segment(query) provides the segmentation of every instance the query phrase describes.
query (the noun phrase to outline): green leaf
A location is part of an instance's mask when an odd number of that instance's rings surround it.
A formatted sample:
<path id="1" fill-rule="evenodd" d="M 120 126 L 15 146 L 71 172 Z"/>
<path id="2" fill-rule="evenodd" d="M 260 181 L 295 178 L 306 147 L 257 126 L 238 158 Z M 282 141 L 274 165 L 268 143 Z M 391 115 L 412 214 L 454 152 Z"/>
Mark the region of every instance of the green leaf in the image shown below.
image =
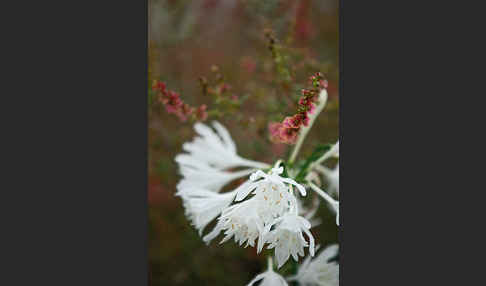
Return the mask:
<path id="1" fill-rule="evenodd" d="M 283 170 L 282 177 L 290 178 L 289 177 L 287 170 L 287 165 L 283 162 L 281 162 L 280 165 L 283 166 L 284 169 Z"/>
<path id="2" fill-rule="evenodd" d="M 328 151 L 332 148 L 332 144 L 324 144 L 316 147 L 310 156 L 304 161 L 303 162 L 299 169 L 301 169 L 300 170 L 295 179 L 298 182 L 304 182 L 307 175 L 309 171 L 308 169 L 310 165 L 321 157 Z"/>

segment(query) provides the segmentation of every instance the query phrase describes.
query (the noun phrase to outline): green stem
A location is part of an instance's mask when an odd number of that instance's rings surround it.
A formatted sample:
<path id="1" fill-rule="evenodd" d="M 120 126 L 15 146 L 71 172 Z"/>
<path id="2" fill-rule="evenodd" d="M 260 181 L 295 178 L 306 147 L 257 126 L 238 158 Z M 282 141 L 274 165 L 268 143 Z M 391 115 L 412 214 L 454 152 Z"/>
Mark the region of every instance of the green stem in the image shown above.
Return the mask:
<path id="1" fill-rule="evenodd" d="M 319 103 L 316 107 L 313 114 L 310 115 L 309 123 L 308 126 L 306 126 L 302 127 L 297 142 L 289 159 L 289 164 L 292 164 L 295 160 L 298 154 L 304 140 L 312 126 L 315 120 L 319 114 L 324 108 L 327 102 L 328 95 L 326 89 L 324 89 L 320 92 L 319 97 Z"/>
<path id="2" fill-rule="evenodd" d="M 311 170 L 315 168 L 321 164 L 323 162 L 329 158 L 337 155 L 339 151 L 338 152 L 339 145 L 339 141 L 334 145 L 333 145 L 329 151 L 328 151 L 322 156 L 317 160 L 312 163 L 309 168 Z"/>
<path id="3" fill-rule="evenodd" d="M 273 260 L 271 256 L 268 256 L 268 269 L 271 271 L 273 271 Z"/>

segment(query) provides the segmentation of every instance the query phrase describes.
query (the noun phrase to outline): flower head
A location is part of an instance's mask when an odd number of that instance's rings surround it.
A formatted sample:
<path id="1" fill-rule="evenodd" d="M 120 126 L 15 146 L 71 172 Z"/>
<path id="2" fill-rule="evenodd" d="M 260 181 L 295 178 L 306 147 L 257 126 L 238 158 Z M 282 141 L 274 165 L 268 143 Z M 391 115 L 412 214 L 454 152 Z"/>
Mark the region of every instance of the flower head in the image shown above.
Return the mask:
<path id="1" fill-rule="evenodd" d="M 264 163 L 248 160 L 241 157 L 236 153 L 236 146 L 227 129 L 222 125 L 216 121 L 212 124 L 216 132 L 208 126 L 201 123 L 195 123 L 194 128 L 198 134 L 192 142 L 183 143 L 183 150 L 189 153 L 187 154 L 182 154 L 191 158 L 190 162 L 186 159 L 177 163 L 204 166 L 208 166 L 220 170 L 226 169 L 239 166 L 243 166 L 257 168 L 265 168 L 269 166 Z M 181 155 L 176 156 L 176 162 L 177 160 Z"/>
<path id="2" fill-rule="evenodd" d="M 280 176 L 283 172 L 283 167 L 274 167 L 267 174 L 260 170 L 258 170 L 250 176 L 250 181 L 255 182 L 252 184 L 248 184 L 246 188 L 242 188 L 238 193 L 236 199 L 238 201 L 244 199 L 252 190 L 256 188 L 255 195 L 264 195 L 263 193 L 271 190 L 276 192 L 274 193 L 280 194 L 283 192 L 290 192 L 288 185 L 293 185 L 298 189 L 302 196 L 306 196 L 306 191 L 304 187 L 296 182 L 292 179 Z"/>
<path id="3" fill-rule="evenodd" d="M 293 144 L 297 141 L 298 131 L 299 133 L 299 128 L 288 128 L 290 127 L 284 125 L 283 123 L 271 122 L 268 126 L 271 141 L 277 143 Z"/>
<path id="4" fill-rule="evenodd" d="M 288 286 L 287 282 L 285 280 L 282 276 L 272 270 L 273 267 L 271 258 L 269 258 L 268 268 L 266 272 L 259 274 L 252 280 L 251 280 L 247 286 L 251 286 L 256 282 L 260 280 L 262 280 L 262 282 L 258 285 L 263 286 Z"/>
<path id="5" fill-rule="evenodd" d="M 291 254 L 295 261 L 298 261 L 298 256 L 304 256 L 304 247 L 309 247 L 310 256 L 314 256 L 315 246 L 314 238 L 310 232 L 311 225 L 309 221 L 295 213 L 290 212 L 275 221 L 276 226 L 275 229 L 267 233 L 271 226 L 271 225 L 266 226 L 264 236 L 266 241 L 271 244 L 267 248 L 275 248 L 275 254 L 279 268 L 288 260 Z M 302 232 L 306 234 L 309 240 L 309 244 L 305 239 Z"/>
<path id="6" fill-rule="evenodd" d="M 260 170 L 257 171 L 250 176 L 250 182 L 240 188 L 238 192 L 235 200 L 239 201 L 245 198 L 254 190 L 255 199 L 259 204 L 259 214 L 263 221 L 267 224 L 271 223 L 276 218 L 283 215 L 285 213 L 291 208 L 295 201 L 295 197 L 290 186 L 295 186 L 299 191 L 302 196 L 306 195 L 305 188 L 290 178 L 285 178 L 280 176 L 283 172 L 283 167 L 276 167 L 271 169 L 268 174 Z"/>
<path id="7" fill-rule="evenodd" d="M 231 206 L 223 211 L 218 220 L 218 223 L 211 233 L 206 235 L 203 239 L 207 244 L 213 239 L 223 230 L 225 236 L 220 243 L 224 243 L 234 236 L 234 241 L 240 245 L 246 242 L 245 248 L 249 245 L 253 247 L 255 246 L 255 240 L 261 236 L 264 226 L 263 222 L 259 216 L 257 211 L 258 205 L 256 199 L 251 199 L 242 203 Z"/>
<path id="8" fill-rule="evenodd" d="M 299 255 L 304 256 L 304 247 L 309 247 L 310 254 L 314 256 L 314 239 L 309 230 L 311 225 L 307 219 L 299 215 L 297 198 L 294 193 L 294 188 L 303 196 L 307 195 L 304 187 L 292 179 L 283 176 L 284 168 L 280 166 L 280 161 L 266 173 L 261 170 L 248 169 L 234 172 L 224 170 L 231 167 L 239 166 L 268 167 L 265 163 L 256 162 L 244 159 L 237 155 L 235 145 L 226 129 L 217 123 L 213 123 L 216 132 L 207 126 L 200 123 L 194 126 L 200 136 L 195 138 L 193 142 L 184 144 L 184 149 L 190 153 L 177 155 L 176 161 L 179 165 L 181 174 L 183 178 L 177 186 L 178 192 L 175 194 L 182 198 L 186 214 L 201 235 L 205 227 L 218 216 L 217 223 L 213 230 L 204 236 L 203 240 L 208 244 L 223 231 L 224 237 L 220 243 L 224 243 L 233 237 L 236 244 L 254 247 L 258 238 L 257 252 L 260 252 L 265 244 L 269 243 L 268 248 L 274 248 L 279 268 L 283 265 L 291 255 L 297 261 Z M 251 174 L 249 179 L 232 191 L 225 193 L 219 193 L 224 185 L 237 178 Z M 304 239 L 303 232 L 309 239 Z M 251 194 L 251 198 L 244 200 Z"/>
<path id="9" fill-rule="evenodd" d="M 251 193 L 254 195 L 249 199 L 240 203 L 236 204 L 225 209 L 219 218 L 216 227 L 202 239 L 208 243 L 223 230 L 225 236 L 221 242 L 223 243 L 234 237 L 235 242 L 241 245 L 246 241 L 246 246 L 255 246 L 255 241 L 258 237 L 257 253 L 261 251 L 265 243 L 272 243 L 278 241 L 282 235 L 288 237 L 287 229 L 299 234 L 303 230 L 309 235 L 310 223 L 302 217 L 298 217 L 294 215 L 290 216 L 289 213 L 295 213 L 298 209 L 296 198 L 292 190 L 292 186 L 296 187 L 302 195 L 306 194 L 305 188 L 290 178 L 285 178 L 280 176 L 283 172 L 283 167 L 275 167 L 267 173 L 259 170 L 251 175 L 249 180 L 245 182 L 235 190 L 236 195 L 235 202 L 243 200 Z M 289 251 L 294 255 L 298 252 L 304 255 L 302 248 L 308 246 L 304 239 L 301 245 L 296 246 L 297 250 L 293 249 Z M 278 256 L 279 267 L 286 261 L 288 257 Z M 277 225 L 280 227 L 279 231 L 270 232 L 272 225 Z M 310 238 L 312 250 L 314 245 L 313 238 Z M 285 237 L 280 240 L 285 242 Z M 279 251 L 281 251 L 279 243 Z"/>
<path id="10" fill-rule="evenodd" d="M 339 265 L 335 262 L 328 263 L 329 259 L 335 257 L 338 251 L 338 245 L 331 245 L 324 250 L 315 258 L 311 261 L 311 257 L 307 257 L 299 268 L 297 274 L 287 279 L 289 281 L 297 281 L 300 285 L 309 286 L 317 285 L 324 286 L 335 286 L 339 285 Z"/>
<path id="11" fill-rule="evenodd" d="M 196 132 L 200 135 L 191 142 L 184 144 L 183 149 L 189 152 L 177 155 L 175 159 L 179 166 L 179 171 L 183 178 L 177 185 L 177 191 L 176 195 L 182 198 L 186 214 L 201 235 L 205 227 L 231 205 L 236 195 L 245 184 L 231 192 L 223 193 L 219 193 L 223 187 L 235 179 L 246 176 L 255 171 L 253 168 L 233 172 L 227 171 L 225 169 L 238 166 L 267 167 L 267 164 L 243 159 L 236 154 L 236 147 L 228 132 L 221 124 L 214 122 L 212 126 L 216 129 L 216 133 L 209 127 L 201 123 L 195 124 Z"/>
<path id="12" fill-rule="evenodd" d="M 195 189 L 190 192 L 180 194 L 183 200 L 186 215 L 191 221 L 194 226 L 199 230 L 199 234 L 201 235 L 204 228 L 226 208 L 229 206 L 234 199 L 236 192 L 231 192 L 220 194 L 204 189 Z"/>
<path id="13" fill-rule="evenodd" d="M 183 144 L 183 149 L 188 152 L 177 155 L 175 159 L 179 166 L 179 172 L 183 176 L 183 180 L 177 186 L 179 192 L 185 192 L 193 188 L 203 188 L 218 192 L 225 185 L 235 179 L 248 175 L 254 171 L 254 169 L 248 169 L 235 172 L 224 171 L 228 168 L 240 166 L 246 166 L 260 168 L 269 166 L 264 163 L 244 159 L 237 155 L 236 150 L 236 146 L 226 128 L 217 122 L 212 122 L 216 132 L 205 124 L 200 123 L 196 123 L 194 127 L 198 135 L 193 141 Z"/>

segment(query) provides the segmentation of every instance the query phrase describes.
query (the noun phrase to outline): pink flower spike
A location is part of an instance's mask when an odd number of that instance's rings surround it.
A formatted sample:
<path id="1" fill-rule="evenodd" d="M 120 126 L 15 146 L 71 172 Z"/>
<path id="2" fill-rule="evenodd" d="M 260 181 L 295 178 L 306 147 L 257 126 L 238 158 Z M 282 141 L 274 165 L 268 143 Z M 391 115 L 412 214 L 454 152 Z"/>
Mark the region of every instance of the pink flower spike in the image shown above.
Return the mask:
<path id="1" fill-rule="evenodd" d="M 280 129 L 284 126 L 280 123 L 274 122 L 270 122 L 272 123 L 269 123 L 268 127 L 270 135 L 272 141 L 277 142 L 281 142 L 280 139 Z"/>

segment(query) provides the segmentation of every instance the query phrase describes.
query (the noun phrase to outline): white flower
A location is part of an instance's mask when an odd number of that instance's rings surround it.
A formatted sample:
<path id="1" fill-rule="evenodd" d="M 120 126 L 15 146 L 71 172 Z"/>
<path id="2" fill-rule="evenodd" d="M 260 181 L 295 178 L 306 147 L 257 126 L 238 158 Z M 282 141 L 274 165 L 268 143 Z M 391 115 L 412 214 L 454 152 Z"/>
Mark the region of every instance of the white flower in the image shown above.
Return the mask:
<path id="1" fill-rule="evenodd" d="M 216 129 L 216 132 L 206 125 L 198 122 L 194 125 L 195 131 L 199 134 L 192 142 L 184 143 L 182 148 L 189 153 L 187 154 L 181 154 L 176 157 L 176 161 L 181 165 L 190 166 L 200 168 L 210 167 L 221 170 L 239 166 L 243 166 L 257 168 L 265 168 L 269 167 L 267 164 L 245 159 L 237 155 L 235 144 L 226 128 L 222 125 L 215 121 L 212 126 Z"/>
<path id="2" fill-rule="evenodd" d="M 267 164 L 243 159 L 236 154 L 236 147 L 228 132 L 222 125 L 217 122 L 213 122 L 213 126 L 217 132 L 215 132 L 209 127 L 201 123 L 196 123 L 194 127 L 196 131 L 199 135 L 192 141 L 183 145 L 183 150 L 190 152 L 177 155 L 175 159 L 179 166 L 179 172 L 183 177 L 177 187 L 179 195 L 183 192 L 189 192 L 193 189 L 201 188 L 217 192 L 219 192 L 223 186 L 235 179 L 248 175 L 255 171 L 254 168 L 263 168 L 270 167 Z M 238 166 L 248 166 L 253 168 L 234 172 L 225 171 L 225 169 Z"/>
<path id="3" fill-rule="evenodd" d="M 267 185 L 279 187 L 279 186 L 285 186 L 285 183 L 296 186 L 303 197 L 306 195 L 306 191 L 304 187 L 293 180 L 293 179 L 281 177 L 280 174 L 282 174 L 284 170 L 283 167 L 274 167 L 272 168 L 267 175 L 267 174 L 259 170 L 251 175 L 250 178 L 251 181 L 258 181 L 260 183 L 260 186 L 262 183 L 266 183 Z M 260 178 L 263 178 L 263 180 L 258 181 Z"/>
<path id="4" fill-rule="evenodd" d="M 288 286 L 287 282 L 285 280 L 282 276 L 277 273 L 273 271 L 272 262 L 271 258 L 269 258 L 268 267 L 267 271 L 263 273 L 259 274 L 252 280 L 251 280 L 247 286 L 251 286 L 256 282 L 260 280 L 262 280 L 262 282 L 258 285 L 261 286 Z"/>
<path id="5" fill-rule="evenodd" d="M 182 197 L 186 215 L 191 221 L 194 226 L 199 230 L 199 235 L 201 235 L 204 228 L 226 208 L 232 203 L 236 194 L 236 191 L 220 194 L 203 189 L 193 189 L 192 191 L 179 195 Z"/>
<path id="6" fill-rule="evenodd" d="M 276 250 L 280 254 L 284 252 L 286 246 L 288 254 L 286 258 L 284 254 L 277 257 L 280 267 L 288 258 L 291 253 L 296 260 L 298 254 L 304 255 L 303 248 L 308 246 L 307 242 L 303 239 L 301 231 L 304 230 L 310 238 L 312 253 L 314 246 L 314 240 L 309 231 L 310 223 L 304 218 L 297 216 L 298 207 L 296 198 L 293 194 L 292 186 L 297 187 L 301 194 L 305 195 L 305 188 L 291 179 L 282 177 L 283 169 L 275 167 L 267 174 L 259 170 L 251 175 L 250 179 L 237 188 L 235 201 L 241 201 L 253 192 L 254 196 L 243 202 L 229 207 L 223 211 L 215 228 L 202 239 L 208 243 L 223 230 L 225 236 L 221 243 L 225 242 L 234 236 L 235 242 L 241 245 L 246 241 L 246 246 L 254 246 L 258 237 L 257 253 L 261 251 L 265 243 L 273 243 L 278 246 Z M 277 230 L 270 232 L 272 226 L 277 225 Z M 302 241 L 296 240 L 302 237 Z M 286 239 L 292 240 L 286 243 Z M 288 244 L 291 244 L 289 249 Z"/>
<path id="7" fill-rule="evenodd" d="M 267 249 L 275 248 L 275 255 L 277 260 L 278 268 L 279 268 L 288 260 L 291 254 L 295 261 L 298 261 L 298 256 L 304 256 L 304 247 L 309 247 L 310 256 L 314 256 L 315 246 L 314 238 L 309 230 L 311 226 L 310 222 L 293 211 L 291 211 L 274 221 L 276 225 L 274 230 L 268 232 L 272 225 L 266 225 L 263 236 L 266 242 L 270 243 Z M 306 234 L 309 239 L 309 245 L 304 238 L 302 231 Z"/>
<path id="8" fill-rule="evenodd" d="M 254 171 L 253 169 L 249 169 L 235 172 L 231 172 L 221 171 L 211 168 L 205 169 L 199 169 L 182 165 L 180 168 L 180 172 L 183 177 L 183 179 L 178 183 L 177 188 L 180 192 L 186 191 L 195 188 L 203 188 L 217 192 L 219 192 L 223 186 L 236 179 L 248 175 Z"/>
<path id="9" fill-rule="evenodd" d="M 293 180 L 289 178 L 285 178 L 280 176 L 283 172 L 283 167 L 271 169 L 269 173 L 267 174 L 259 170 L 254 173 L 250 176 L 250 181 L 238 191 L 235 201 L 239 201 L 245 198 L 254 190 L 256 200 L 260 203 L 259 212 L 265 223 L 271 223 L 276 217 L 281 216 L 291 207 L 295 200 L 295 197 L 288 185 L 295 186 L 300 191 L 301 195 L 305 196 L 306 192 L 304 187 Z"/>
<path id="10" fill-rule="evenodd" d="M 258 215 L 257 209 L 258 207 L 258 201 L 253 198 L 246 201 L 226 208 L 218 219 L 218 222 L 215 228 L 202 239 L 207 243 L 208 243 L 217 236 L 223 229 L 225 236 L 220 243 L 224 243 L 234 236 L 234 241 L 240 245 L 246 242 L 245 247 L 250 246 L 254 247 L 255 241 L 256 238 L 260 237 L 259 242 L 261 241 L 261 235 L 263 232 L 264 225 L 262 220 Z"/>
<path id="11" fill-rule="evenodd" d="M 307 257 L 299 268 L 298 273 L 294 276 L 288 278 L 287 281 L 297 281 L 299 285 L 308 286 L 320 285 L 321 286 L 339 286 L 339 265 L 335 262 L 328 263 L 328 260 L 336 256 L 338 249 L 338 245 L 331 245 L 323 251 L 315 258 L 311 261 L 311 257 Z"/>

